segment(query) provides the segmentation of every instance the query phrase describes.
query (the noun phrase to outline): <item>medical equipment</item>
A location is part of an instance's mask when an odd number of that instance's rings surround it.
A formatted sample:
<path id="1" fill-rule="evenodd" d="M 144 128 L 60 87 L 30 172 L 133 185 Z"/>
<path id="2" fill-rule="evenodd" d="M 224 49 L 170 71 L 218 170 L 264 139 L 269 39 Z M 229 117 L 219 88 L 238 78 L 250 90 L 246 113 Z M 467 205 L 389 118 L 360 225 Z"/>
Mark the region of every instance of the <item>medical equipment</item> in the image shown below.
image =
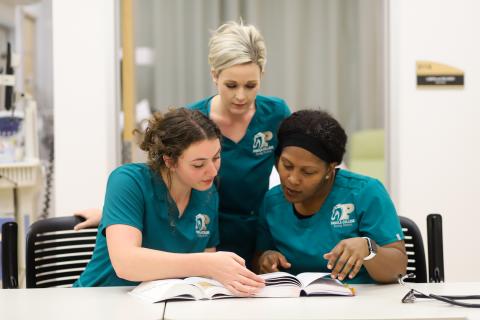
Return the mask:
<path id="1" fill-rule="evenodd" d="M 398 277 L 398 281 L 400 285 L 404 286 L 410 289 L 406 295 L 401 299 L 402 303 L 413 303 L 417 298 L 426 299 L 433 299 L 448 303 L 454 305 L 463 307 L 476 308 L 480 308 L 480 303 L 468 303 L 457 300 L 476 300 L 480 299 L 480 295 L 439 295 L 428 293 L 430 294 L 424 293 L 411 287 L 404 282 L 404 280 L 415 276 L 412 274 L 406 274 L 406 275 Z"/>
<path id="2" fill-rule="evenodd" d="M 0 189 L 7 190 L 13 190 L 14 205 L 12 214 L 18 224 L 18 248 L 24 248 L 25 226 L 37 219 L 38 193 L 42 184 L 42 179 L 38 145 L 37 122 L 37 107 L 35 101 L 28 95 L 15 92 L 15 78 L 12 71 L 15 65 L 9 44 L 7 50 L 7 74 L 0 74 L 0 90 L 5 89 L 7 99 L 5 105 L 0 103 L 0 107 L 4 106 L 5 110 L 0 111 Z M 19 252 L 19 272 L 24 273 L 24 254 Z M 2 204 L 9 203 L 4 197 L 9 196 L 9 192 L 1 192 L 0 199 Z M 5 214 L 3 205 L 0 213 Z"/>

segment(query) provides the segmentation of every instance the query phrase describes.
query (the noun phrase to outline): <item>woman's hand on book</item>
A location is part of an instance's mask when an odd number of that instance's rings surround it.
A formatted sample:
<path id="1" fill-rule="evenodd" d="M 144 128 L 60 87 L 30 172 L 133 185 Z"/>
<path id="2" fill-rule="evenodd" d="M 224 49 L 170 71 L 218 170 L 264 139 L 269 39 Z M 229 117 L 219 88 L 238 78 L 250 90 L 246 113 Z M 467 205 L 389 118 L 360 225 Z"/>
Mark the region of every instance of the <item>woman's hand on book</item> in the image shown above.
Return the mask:
<path id="1" fill-rule="evenodd" d="M 367 243 L 364 238 L 359 237 L 355 238 L 349 238 L 341 241 L 328 253 L 324 255 L 324 258 L 328 260 L 327 268 L 331 270 L 331 278 L 338 278 L 340 280 L 344 280 L 347 276 L 351 279 L 355 277 L 360 270 L 363 263 L 363 258 L 367 256 L 369 251 L 368 248 Z"/>
<path id="2" fill-rule="evenodd" d="M 287 269 L 291 267 L 291 264 L 287 260 L 284 255 L 277 251 L 271 250 L 267 250 L 260 256 L 258 264 L 259 264 L 260 273 L 278 272 L 280 267 L 284 269 Z"/>
<path id="3" fill-rule="evenodd" d="M 221 252 L 210 253 L 208 254 L 207 271 L 207 275 L 223 284 L 229 291 L 238 296 L 251 296 L 259 292 L 259 290 L 265 286 L 265 283 L 263 279 L 245 267 L 245 263 L 244 259 L 232 252 Z"/>

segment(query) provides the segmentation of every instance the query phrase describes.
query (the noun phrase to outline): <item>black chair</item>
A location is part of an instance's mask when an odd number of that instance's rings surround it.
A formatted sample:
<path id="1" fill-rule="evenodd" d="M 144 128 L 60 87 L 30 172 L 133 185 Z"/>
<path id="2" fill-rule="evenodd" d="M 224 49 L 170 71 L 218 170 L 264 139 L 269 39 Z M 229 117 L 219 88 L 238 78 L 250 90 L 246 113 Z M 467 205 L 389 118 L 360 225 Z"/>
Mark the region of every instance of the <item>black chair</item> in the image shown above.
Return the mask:
<path id="1" fill-rule="evenodd" d="M 18 227 L 16 222 L 7 222 L 2 225 L 2 289 L 13 289 L 18 288 L 18 268 L 17 247 L 18 231 Z"/>
<path id="2" fill-rule="evenodd" d="M 57 217 L 40 220 L 32 224 L 27 232 L 26 243 L 26 288 L 69 287 L 77 280 L 91 258 L 96 242 L 97 229 L 85 229 L 77 231 L 73 230 L 74 226 L 84 220 L 74 216 L 67 217 Z M 3 279 L 8 279 L 9 281 L 3 284 L 4 288 L 12 283 L 18 283 L 17 274 L 16 259 L 1 260 L 4 272 Z M 12 246 L 7 254 L 10 256 L 16 255 L 16 247 Z"/>
<path id="3" fill-rule="evenodd" d="M 405 244 L 408 258 L 407 273 L 413 273 L 416 278 L 404 280 L 418 283 L 433 282 L 444 282 L 443 246 L 442 229 L 442 220 L 440 214 L 428 214 L 427 219 L 428 258 L 429 278 L 427 275 L 427 267 L 426 256 L 422 236 L 420 230 L 414 221 L 404 216 L 400 216 L 400 221 L 405 237 Z"/>
<path id="4" fill-rule="evenodd" d="M 70 216 L 68 217 L 59 217 L 42 220 L 36 222 L 31 225 L 27 233 L 26 246 L 26 284 L 27 288 L 59 287 L 69 287 L 77 280 L 91 258 L 96 242 L 97 229 L 86 229 L 77 231 L 73 230 L 74 226 L 84 220 L 78 217 Z"/>
<path id="5" fill-rule="evenodd" d="M 422 236 L 420 230 L 414 221 L 408 218 L 403 216 L 399 216 L 402 229 L 404 233 L 405 238 L 404 240 L 406 248 L 408 260 L 407 269 L 407 273 L 413 273 L 415 276 L 415 278 L 407 279 L 404 281 L 409 281 L 421 283 L 428 282 L 427 273 L 427 267 L 426 263 L 425 252 Z"/>
<path id="6" fill-rule="evenodd" d="M 427 216 L 427 231 L 428 253 L 429 277 L 429 282 L 444 282 L 444 269 L 443 246 L 443 240 L 442 219 L 442 215 L 433 213 Z"/>

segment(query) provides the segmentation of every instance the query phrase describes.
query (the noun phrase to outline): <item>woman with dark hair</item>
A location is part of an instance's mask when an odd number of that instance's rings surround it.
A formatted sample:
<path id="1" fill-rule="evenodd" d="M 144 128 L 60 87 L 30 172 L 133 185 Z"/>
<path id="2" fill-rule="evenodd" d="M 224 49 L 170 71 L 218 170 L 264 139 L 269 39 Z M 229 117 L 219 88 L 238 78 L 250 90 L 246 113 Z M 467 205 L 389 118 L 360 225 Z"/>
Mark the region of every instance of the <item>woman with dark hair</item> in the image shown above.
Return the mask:
<path id="1" fill-rule="evenodd" d="M 268 191 L 260 210 L 259 226 L 257 241 L 258 270 L 262 273 L 278 271 L 282 269 L 295 274 L 303 272 L 331 272 L 332 277 L 354 283 L 366 283 L 377 282 L 386 283 L 395 282 L 399 274 L 406 273 L 407 259 L 401 226 L 393 204 L 385 188 L 378 180 L 335 167 L 342 162 L 347 140 L 346 133 L 337 121 L 326 112 L 315 110 L 303 110 L 294 113 L 281 124 L 278 134 L 279 144 L 276 150 L 277 160 L 276 166 L 280 177 L 281 185 Z"/>
<path id="2" fill-rule="evenodd" d="M 255 26 L 231 21 L 217 28 L 210 39 L 208 57 L 212 79 L 217 89 L 217 94 L 190 104 L 188 108 L 199 110 L 210 118 L 220 128 L 222 135 L 222 155 L 223 161 L 218 177 L 220 238 L 219 249 L 234 252 L 244 258 L 249 267 L 255 250 L 255 244 L 258 214 L 258 209 L 269 186 L 269 178 L 275 162 L 274 150 L 277 144 L 276 133 L 281 122 L 291 113 L 284 100 L 276 97 L 260 95 L 259 93 L 267 59 L 264 38 Z M 98 224 L 102 212 L 96 208 L 75 213 L 87 219 L 75 228 L 79 229 Z"/>
<path id="3" fill-rule="evenodd" d="M 117 286 L 134 285 L 141 281 L 192 276 L 206 276 L 217 280 L 234 294 L 244 296 L 252 295 L 264 285 L 263 280 L 247 269 L 242 258 L 232 252 L 214 252 L 219 242 L 218 225 L 218 194 L 212 184 L 220 166 L 220 131 L 214 122 L 200 112 L 181 108 L 167 112 L 164 116 L 155 113 L 146 130 L 141 147 L 148 155 L 148 163 L 125 164 L 113 171 L 108 181 L 102 218 L 92 259 L 74 286 Z"/>

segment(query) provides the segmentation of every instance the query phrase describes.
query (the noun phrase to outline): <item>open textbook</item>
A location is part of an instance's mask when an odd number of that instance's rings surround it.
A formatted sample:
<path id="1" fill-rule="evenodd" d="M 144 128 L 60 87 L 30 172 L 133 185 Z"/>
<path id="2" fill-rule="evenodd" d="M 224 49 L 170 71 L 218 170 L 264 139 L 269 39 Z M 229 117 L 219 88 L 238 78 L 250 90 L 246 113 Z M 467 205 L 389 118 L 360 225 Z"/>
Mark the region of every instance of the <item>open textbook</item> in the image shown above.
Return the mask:
<path id="1" fill-rule="evenodd" d="M 335 295 L 350 296 L 354 295 L 354 290 L 338 280 L 331 278 L 329 273 L 302 273 L 295 276 L 285 272 L 276 272 L 260 275 L 265 281 L 265 287 L 253 297 L 261 297 L 265 298 L 272 297 L 298 297 L 302 295 L 310 296 L 327 295 Z M 236 297 L 219 282 L 211 279 L 199 277 L 190 277 L 183 279 L 168 279 L 143 282 L 131 291 L 130 294 L 152 303 L 169 300 L 202 300 L 228 298 Z"/>

